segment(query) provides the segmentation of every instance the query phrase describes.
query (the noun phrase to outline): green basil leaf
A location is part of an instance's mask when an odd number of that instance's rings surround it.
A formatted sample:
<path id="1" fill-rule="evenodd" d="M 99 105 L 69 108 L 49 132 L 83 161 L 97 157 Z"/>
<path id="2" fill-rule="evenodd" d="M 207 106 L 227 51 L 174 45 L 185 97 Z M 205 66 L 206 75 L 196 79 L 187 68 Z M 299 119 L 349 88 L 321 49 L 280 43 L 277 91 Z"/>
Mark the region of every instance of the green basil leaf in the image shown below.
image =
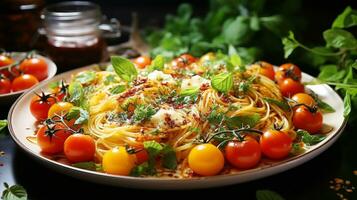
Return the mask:
<path id="1" fill-rule="evenodd" d="M 275 34 L 279 36 L 285 35 L 287 31 L 284 25 L 284 21 L 282 16 L 278 15 L 272 15 L 274 16 L 261 17 L 260 20 L 261 24 L 266 28 L 271 31 Z"/>
<path id="2" fill-rule="evenodd" d="M 7 127 L 8 123 L 7 120 L 0 120 L 0 132 Z"/>
<path id="3" fill-rule="evenodd" d="M 82 84 L 88 84 L 94 81 L 96 77 L 96 72 L 92 71 L 85 71 L 81 73 L 74 78 L 75 81 L 77 81 Z"/>
<path id="4" fill-rule="evenodd" d="M 135 123 L 139 123 L 145 121 L 145 120 L 149 120 L 156 112 L 156 110 L 150 105 L 137 105 L 137 106 L 134 111 L 134 113 L 132 117 L 132 119 Z"/>
<path id="5" fill-rule="evenodd" d="M 150 72 L 156 70 L 162 71 L 164 68 L 165 60 L 163 56 L 161 55 L 157 55 L 150 65 L 148 69 Z"/>
<path id="6" fill-rule="evenodd" d="M 77 81 L 73 81 L 69 86 L 69 101 L 75 104 L 76 105 L 80 105 L 84 98 L 84 93 L 83 86 L 78 82 Z"/>
<path id="7" fill-rule="evenodd" d="M 77 107 L 76 106 L 71 108 L 67 115 L 67 119 L 69 120 L 72 119 L 76 119 L 75 124 L 84 124 L 88 122 L 89 116 L 89 115 L 88 111 L 84 110 L 83 108 Z"/>
<path id="8" fill-rule="evenodd" d="M 112 56 L 111 58 L 111 62 L 113 66 L 115 71 L 118 75 L 120 77 L 124 80 L 128 82 L 129 82 L 136 78 L 138 74 L 134 64 L 129 60 L 125 58 L 118 56 Z"/>
<path id="9" fill-rule="evenodd" d="M 284 47 L 284 58 L 288 58 L 292 53 L 299 45 L 294 36 L 294 33 L 291 31 L 290 30 L 288 37 L 286 37 L 282 38 L 282 42 Z"/>
<path id="10" fill-rule="evenodd" d="M 234 116 L 236 117 L 227 118 L 226 121 L 227 126 L 232 129 L 236 128 L 240 128 L 248 126 L 251 128 L 255 127 L 255 125 L 259 122 L 260 118 L 260 115 L 258 114 L 252 114 L 253 115 Z"/>
<path id="11" fill-rule="evenodd" d="M 118 82 L 116 79 L 116 75 L 111 74 L 111 75 L 106 76 L 104 83 L 105 85 L 109 85 L 109 84 Z"/>
<path id="12" fill-rule="evenodd" d="M 53 90 L 60 86 L 61 82 L 59 81 L 54 81 L 56 82 L 52 82 L 48 84 L 48 88 Z"/>
<path id="13" fill-rule="evenodd" d="M 116 86 L 115 86 L 109 90 L 111 94 L 118 94 L 124 92 L 126 90 L 126 86 L 124 85 L 118 85 Z"/>
<path id="14" fill-rule="evenodd" d="M 224 113 L 222 113 L 217 110 L 217 106 L 215 106 L 207 117 L 208 122 L 213 125 L 217 125 L 221 123 L 225 116 Z"/>
<path id="15" fill-rule="evenodd" d="M 346 28 L 350 27 L 355 26 L 357 25 L 357 11 L 352 9 L 349 5 L 334 21 L 332 25 L 332 28 Z"/>
<path id="16" fill-rule="evenodd" d="M 355 38 L 350 32 L 340 29 L 330 29 L 323 32 L 323 36 L 326 42 L 327 46 L 337 48 L 344 48 L 351 49 L 356 48 L 357 44 L 357 40 Z"/>
<path id="17" fill-rule="evenodd" d="M 171 169 L 176 169 L 177 165 L 177 162 L 176 153 L 172 147 L 168 145 L 166 145 L 162 150 L 163 155 L 162 160 L 162 164 L 164 168 Z"/>
<path id="18" fill-rule="evenodd" d="M 251 17 L 250 20 L 250 28 L 255 31 L 259 31 L 260 29 L 260 19 L 256 16 L 255 15 Z"/>
<path id="19" fill-rule="evenodd" d="M 184 90 L 181 90 L 180 92 L 180 96 L 190 96 L 197 95 L 199 91 L 199 88 L 197 87 L 191 87 L 193 88 L 188 88 Z"/>
<path id="20" fill-rule="evenodd" d="M 1 199 L 4 200 L 27 200 L 28 198 L 27 192 L 26 191 L 22 186 L 18 185 L 9 186 L 7 183 L 4 183 L 5 189 L 2 194 Z"/>
<path id="21" fill-rule="evenodd" d="M 216 75 L 212 77 L 211 82 L 212 87 L 218 91 L 220 92 L 227 93 L 233 86 L 233 75 L 230 73 L 222 73 L 217 75 Z"/>
<path id="22" fill-rule="evenodd" d="M 267 190 L 259 190 L 257 191 L 256 192 L 256 196 L 257 200 L 284 200 L 284 198 L 277 193 L 273 191 Z"/>
<path id="23" fill-rule="evenodd" d="M 289 104 L 285 101 L 281 101 L 271 98 L 262 98 L 269 103 L 274 104 L 286 111 L 290 110 L 290 108 Z"/>
<path id="24" fill-rule="evenodd" d="M 96 162 L 78 162 L 80 163 L 76 163 L 72 164 L 73 167 L 82 168 L 80 169 L 85 169 L 93 171 L 101 171 L 101 165 L 99 164 L 94 163 Z"/>
<path id="25" fill-rule="evenodd" d="M 347 91 L 344 98 L 344 117 L 346 117 L 350 115 L 351 111 L 351 96 Z"/>
<path id="26" fill-rule="evenodd" d="M 337 65 L 325 65 L 321 67 L 320 68 L 320 72 L 318 76 L 318 79 L 328 82 L 337 82 L 342 81 L 346 74 L 346 71 L 342 69 L 343 70 L 338 70 Z"/>
<path id="27" fill-rule="evenodd" d="M 238 45 L 243 43 L 248 40 L 251 33 L 250 24 L 250 18 L 246 16 L 238 16 L 237 18 L 229 23 L 225 29 L 224 27 L 222 34 L 224 41 L 228 44 Z"/>
<path id="28" fill-rule="evenodd" d="M 307 93 L 314 99 L 317 104 L 317 105 L 322 111 L 326 113 L 330 113 L 335 112 L 335 109 L 331 106 L 325 102 L 321 100 L 317 94 L 313 91 L 309 89 Z"/>
<path id="29" fill-rule="evenodd" d="M 155 157 L 159 154 L 160 154 L 163 149 L 163 146 L 159 143 L 155 141 L 147 141 L 143 142 L 144 147 L 148 152 L 150 157 Z"/>
<path id="30" fill-rule="evenodd" d="M 233 68 L 231 69 L 228 68 L 228 71 L 233 71 L 235 66 L 239 66 L 238 67 L 242 65 L 241 57 L 238 54 L 235 48 L 231 45 L 229 45 L 229 49 L 228 53 L 230 57 L 229 58 L 230 63 L 233 65 Z"/>
<path id="31" fill-rule="evenodd" d="M 307 145 L 314 145 L 322 141 L 327 137 L 323 135 L 318 135 L 316 134 L 312 135 L 308 132 L 304 130 L 299 129 L 299 130 L 296 131 L 297 135 L 297 136 L 301 137 L 301 141 L 305 143 Z"/>

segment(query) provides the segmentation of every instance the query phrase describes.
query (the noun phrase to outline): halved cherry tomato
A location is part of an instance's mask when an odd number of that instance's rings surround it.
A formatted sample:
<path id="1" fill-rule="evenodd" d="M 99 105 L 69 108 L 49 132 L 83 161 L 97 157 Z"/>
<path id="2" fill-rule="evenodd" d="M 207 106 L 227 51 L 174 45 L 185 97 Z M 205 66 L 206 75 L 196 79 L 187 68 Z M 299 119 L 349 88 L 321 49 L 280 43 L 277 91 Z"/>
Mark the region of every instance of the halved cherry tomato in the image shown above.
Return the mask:
<path id="1" fill-rule="evenodd" d="M 275 74 L 275 79 L 276 79 L 278 83 L 286 79 L 287 78 L 291 78 L 296 81 L 300 81 L 302 76 L 300 68 L 296 65 L 291 63 L 287 63 L 280 66 Z"/>
<path id="2" fill-rule="evenodd" d="M 41 58 L 34 57 L 32 58 L 28 58 L 26 59 L 22 62 L 21 63 L 19 67 L 20 71 L 21 71 L 26 74 L 30 74 L 34 76 L 40 81 L 45 79 L 48 75 L 48 65 L 45 60 Z"/>
<path id="3" fill-rule="evenodd" d="M 4 94 L 12 92 L 11 91 L 11 81 L 7 78 L 0 74 L 0 94 Z"/>
<path id="4" fill-rule="evenodd" d="M 63 152 L 64 143 L 65 141 L 71 134 L 72 133 L 67 130 L 65 130 L 65 126 L 59 123 L 55 123 L 52 127 L 49 128 L 46 126 L 41 127 L 37 132 L 37 142 L 40 147 L 42 151 L 42 152 L 50 154 L 55 154 Z"/>
<path id="5" fill-rule="evenodd" d="M 70 136 L 69 136 L 64 143 L 64 153 L 67 159 L 71 162 L 81 162 L 92 161 L 94 157 L 95 153 L 95 142 L 93 138 L 91 136 L 82 134 L 74 134 Z"/>
<path id="6" fill-rule="evenodd" d="M 292 138 L 286 133 L 282 131 L 274 130 L 268 130 L 261 136 L 260 143 L 261 149 L 263 154 L 269 158 L 274 159 L 280 159 L 284 158 L 288 156 L 290 151 L 291 151 L 292 145 Z"/>
<path id="7" fill-rule="evenodd" d="M 137 57 L 133 62 L 140 68 L 143 69 L 147 66 L 151 64 L 151 60 L 150 57 L 146 56 L 139 56 L 141 57 Z"/>
<path id="8" fill-rule="evenodd" d="M 43 120 L 47 119 L 48 115 L 48 112 L 51 106 L 56 103 L 56 98 L 50 94 L 48 94 L 42 93 L 42 94 L 34 96 L 31 101 L 30 106 L 30 110 L 33 116 L 38 120 Z"/>
<path id="9" fill-rule="evenodd" d="M 261 62 L 258 62 L 259 67 L 260 65 L 259 72 L 260 74 L 265 76 L 272 80 L 275 80 L 275 73 L 273 65 L 269 63 L 263 61 L 259 61 Z"/>
<path id="10" fill-rule="evenodd" d="M 121 175 L 125 175 L 125 176 L 129 175 L 132 169 L 134 168 L 135 164 L 135 156 L 127 152 L 125 147 L 119 146 L 121 147 L 116 147 L 108 151 L 104 154 L 102 162 L 103 170 L 105 172 L 111 174 Z"/>
<path id="11" fill-rule="evenodd" d="M 292 96 L 292 100 L 293 100 L 298 103 L 300 104 L 304 104 L 310 106 L 314 106 L 316 103 L 314 99 L 309 95 L 305 93 L 298 93 Z"/>
<path id="12" fill-rule="evenodd" d="M 287 78 L 282 81 L 278 83 L 281 91 L 282 95 L 286 97 L 290 97 L 298 93 L 303 93 L 304 91 L 304 85 L 299 82 L 294 80 L 290 78 Z"/>
<path id="13" fill-rule="evenodd" d="M 197 174 L 204 176 L 211 176 L 219 173 L 222 169 L 224 165 L 224 157 L 222 153 L 217 147 L 212 144 L 208 143 L 204 144 L 200 144 L 194 147 L 190 152 L 188 156 L 188 163 L 190 168 Z"/>
<path id="14" fill-rule="evenodd" d="M 309 108 L 305 106 L 298 106 L 298 107 L 294 109 L 293 118 L 293 124 L 296 128 L 305 130 L 312 134 L 319 132 L 321 130 L 323 123 L 323 117 L 320 111 Z"/>
<path id="15" fill-rule="evenodd" d="M 12 91 L 15 91 L 13 92 L 24 90 L 30 88 L 40 82 L 38 80 L 35 76 L 28 74 L 24 74 L 20 76 L 15 78 L 12 83 Z"/>
<path id="16" fill-rule="evenodd" d="M 261 158 L 261 149 L 259 143 L 254 139 L 250 137 L 246 137 L 243 141 L 240 141 L 236 140 L 228 142 L 227 146 L 225 148 L 225 156 L 229 163 L 238 168 L 244 169 L 248 169 L 253 167 L 256 166 L 259 162 Z"/>
<path id="17" fill-rule="evenodd" d="M 58 102 L 54 104 L 53 104 L 48 111 L 48 118 L 50 118 L 56 115 L 62 116 L 69 112 L 70 110 L 74 105 L 72 103 L 66 102 Z"/>

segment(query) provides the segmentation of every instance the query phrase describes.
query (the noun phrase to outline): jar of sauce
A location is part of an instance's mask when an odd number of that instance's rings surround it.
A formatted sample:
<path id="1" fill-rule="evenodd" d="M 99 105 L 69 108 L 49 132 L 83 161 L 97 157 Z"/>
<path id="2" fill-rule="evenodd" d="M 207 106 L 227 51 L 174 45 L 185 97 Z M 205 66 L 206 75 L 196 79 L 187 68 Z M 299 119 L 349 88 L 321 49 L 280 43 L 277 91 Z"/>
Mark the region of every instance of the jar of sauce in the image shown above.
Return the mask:
<path id="1" fill-rule="evenodd" d="M 43 30 L 47 38 L 47 43 L 46 52 L 49 56 L 58 66 L 59 71 L 64 71 L 79 67 L 85 66 L 91 64 L 100 62 L 104 60 L 106 55 L 106 45 L 99 27 L 102 17 L 99 6 L 91 2 L 75 1 L 63 2 L 51 5 L 45 8 L 42 13 L 43 25 Z"/>
<path id="2" fill-rule="evenodd" d="M 37 31 L 41 23 L 40 15 L 44 5 L 44 0 L 0 0 L 0 47 L 5 49 L 8 51 L 27 51 L 31 49 L 36 48 L 36 43 L 39 35 L 38 35 Z"/>

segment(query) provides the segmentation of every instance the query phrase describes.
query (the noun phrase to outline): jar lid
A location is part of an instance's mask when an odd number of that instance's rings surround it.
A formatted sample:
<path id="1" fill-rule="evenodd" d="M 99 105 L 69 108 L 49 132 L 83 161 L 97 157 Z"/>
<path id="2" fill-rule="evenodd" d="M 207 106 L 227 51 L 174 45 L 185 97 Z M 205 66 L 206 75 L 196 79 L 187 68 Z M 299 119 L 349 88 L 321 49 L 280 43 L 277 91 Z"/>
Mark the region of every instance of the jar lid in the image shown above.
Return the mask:
<path id="1" fill-rule="evenodd" d="M 61 34 L 72 34 L 75 32 L 78 34 L 83 34 L 90 31 L 97 30 L 101 20 L 101 13 L 100 8 L 98 5 L 91 2 L 81 1 L 71 1 L 67 2 L 62 2 L 50 5 L 45 8 L 42 13 L 41 17 L 44 22 L 45 29 L 49 32 L 53 32 L 54 31 Z"/>

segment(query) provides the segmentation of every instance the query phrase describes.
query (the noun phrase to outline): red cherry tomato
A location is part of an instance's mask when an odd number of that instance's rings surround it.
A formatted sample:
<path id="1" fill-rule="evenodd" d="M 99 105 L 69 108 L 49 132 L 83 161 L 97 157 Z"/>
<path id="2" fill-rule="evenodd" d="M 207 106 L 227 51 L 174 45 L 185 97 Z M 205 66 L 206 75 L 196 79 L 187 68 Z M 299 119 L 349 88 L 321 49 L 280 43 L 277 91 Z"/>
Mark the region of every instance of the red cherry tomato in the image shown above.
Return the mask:
<path id="1" fill-rule="evenodd" d="M 44 80 L 48 75 L 48 66 L 46 62 L 43 58 L 39 58 L 33 57 L 34 58 L 29 58 L 24 60 L 20 65 L 19 67 L 20 71 L 21 71 L 26 74 L 30 74 L 34 76 L 40 81 Z"/>
<path id="2" fill-rule="evenodd" d="M 322 127 L 323 123 L 323 117 L 320 111 L 314 110 L 309 110 L 312 109 L 305 106 L 298 106 L 298 107 L 294 109 L 293 118 L 293 124 L 296 128 L 305 130 L 312 134 L 314 134 L 320 131 Z"/>
<path id="3" fill-rule="evenodd" d="M 11 58 L 5 55 L 0 55 L 0 67 L 9 65 L 15 62 L 14 61 L 12 58 Z"/>
<path id="4" fill-rule="evenodd" d="M 258 64 L 260 67 L 259 72 L 260 74 L 265 76 L 272 80 L 275 80 L 275 73 L 273 65 L 269 63 L 262 61 L 260 62 L 258 62 Z"/>
<path id="5" fill-rule="evenodd" d="M 150 57 L 146 56 L 139 56 L 141 57 L 137 57 L 133 62 L 140 68 L 143 69 L 147 66 L 151 64 L 151 60 Z"/>
<path id="6" fill-rule="evenodd" d="M 39 83 L 38 79 L 34 76 L 29 74 L 24 74 L 14 79 L 12 83 L 12 89 L 14 92 L 27 89 Z"/>
<path id="7" fill-rule="evenodd" d="M 185 68 L 192 63 L 196 62 L 197 60 L 198 59 L 189 54 L 183 54 L 181 55 L 175 59 L 173 60 L 171 64 L 173 68 Z"/>
<path id="8" fill-rule="evenodd" d="M 51 106 L 56 103 L 56 98 L 50 94 L 48 94 L 42 93 L 41 95 L 37 95 L 33 97 L 31 102 L 30 105 L 30 110 L 33 116 L 38 120 L 43 120 L 47 119 L 48 115 L 48 112 Z"/>
<path id="9" fill-rule="evenodd" d="M 304 85 L 299 82 L 294 80 L 290 78 L 287 78 L 282 81 L 278 83 L 281 91 L 282 95 L 286 97 L 290 97 L 298 93 L 303 93 L 304 91 Z"/>
<path id="10" fill-rule="evenodd" d="M 275 79 L 276 79 L 278 83 L 286 79 L 287 78 L 291 78 L 296 81 L 300 81 L 302 76 L 300 68 L 296 65 L 291 63 L 287 63 L 280 66 L 275 74 Z"/>
<path id="11" fill-rule="evenodd" d="M 51 128 L 50 129 L 46 126 L 41 127 L 37 132 L 37 142 L 43 152 L 49 154 L 55 154 L 63 152 L 64 143 L 65 141 L 71 134 L 69 131 L 65 130 L 65 126 L 59 123 L 57 123 Z"/>
<path id="12" fill-rule="evenodd" d="M 265 132 L 264 133 L 260 139 L 260 143 L 261 149 L 263 154 L 269 158 L 274 159 L 281 159 L 287 157 L 292 147 L 292 138 L 286 133 L 282 131 L 274 130 L 269 130 Z"/>
<path id="13" fill-rule="evenodd" d="M 11 91 L 11 81 L 7 78 L 2 75 L 0 75 L 0 94 L 4 94 L 12 92 Z"/>
<path id="14" fill-rule="evenodd" d="M 243 141 L 230 141 L 225 148 L 225 156 L 229 163 L 238 168 L 244 169 L 248 169 L 253 167 L 257 165 L 259 162 L 261 158 L 261 149 L 259 143 L 254 139 L 249 137 Z"/>
<path id="15" fill-rule="evenodd" d="M 139 151 L 135 154 L 136 158 L 136 164 L 139 165 L 147 161 L 149 158 L 148 152 L 144 149 Z"/>
<path id="16" fill-rule="evenodd" d="M 91 136 L 82 134 L 73 134 L 67 138 L 64 144 L 64 153 L 68 160 L 75 163 L 77 162 L 81 162 L 92 161 L 94 157 L 95 153 L 95 142 L 93 138 Z"/>

